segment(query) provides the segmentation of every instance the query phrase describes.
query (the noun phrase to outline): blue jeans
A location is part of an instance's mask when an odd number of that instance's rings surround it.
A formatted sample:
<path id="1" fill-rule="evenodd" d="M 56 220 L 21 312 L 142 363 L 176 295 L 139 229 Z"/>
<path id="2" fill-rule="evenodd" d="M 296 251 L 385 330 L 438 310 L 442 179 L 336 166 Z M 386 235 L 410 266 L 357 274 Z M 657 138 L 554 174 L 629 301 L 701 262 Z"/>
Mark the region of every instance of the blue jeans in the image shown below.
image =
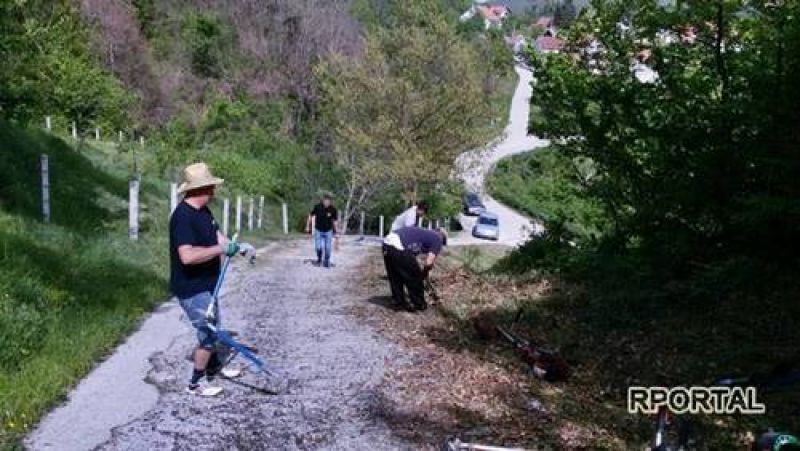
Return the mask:
<path id="1" fill-rule="evenodd" d="M 315 246 L 318 262 L 322 262 L 326 267 L 329 266 L 332 248 L 333 231 L 323 232 L 315 229 Z"/>
<path id="2" fill-rule="evenodd" d="M 216 333 L 209 327 L 209 321 L 206 315 L 208 307 L 213 301 L 212 293 L 205 291 L 188 298 L 179 298 L 179 302 L 189 319 L 192 325 L 197 331 L 197 336 L 200 347 L 207 349 L 212 349 L 217 341 Z M 218 317 L 215 307 L 214 318 Z M 216 325 L 214 322 L 210 324 Z"/>

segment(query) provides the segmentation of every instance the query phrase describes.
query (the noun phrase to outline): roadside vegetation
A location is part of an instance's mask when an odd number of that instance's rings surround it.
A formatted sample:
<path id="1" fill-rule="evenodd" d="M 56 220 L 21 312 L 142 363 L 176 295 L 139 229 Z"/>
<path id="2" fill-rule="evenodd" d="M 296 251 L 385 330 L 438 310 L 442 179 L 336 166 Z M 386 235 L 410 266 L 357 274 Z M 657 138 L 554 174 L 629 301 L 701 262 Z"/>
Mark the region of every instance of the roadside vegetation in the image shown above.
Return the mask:
<path id="1" fill-rule="evenodd" d="M 605 217 L 599 203 L 586 196 L 584 185 L 595 174 L 590 161 L 573 160 L 559 152 L 557 148 L 546 148 L 512 156 L 498 162 L 487 179 L 487 188 L 493 197 L 528 216 L 552 224 L 559 224 L 579 238 L 587 238 L 603 229 Z"/>
<path id="2" fill-rule="evenodd" d="M 420 0 L 391 3 L 375 0 L 317 2 L 280 0 L 265 6 L 257 2 L 206 2 L 89 0 L 24 0 L 0 3 L 0 117 L 0 343 L 0 447 L 12 445 L 156 305 L 166 297 L 168 188 L 188 161 L 204 160 L 227 182 L 218 197 L 247 193 L 266 195 L 265 232 L 244 236 L 249 241 L 276 236 L 281 201 L 290 205 L 290 231 L 299 230 L 310 205 L 323 190 L 332 190 L 352 229 L 362 210 L 370 217 L 400 211 L 409 197 L 398 194 L 404 189 L 430 201 L 435 217 L 450 215 L 460 208 L 460 187 L 431 177 L 418 181 L 414 174 L 441 174 L 448 170 L 459 146 L 474 146 L 502 130 L 514 82 L 512 62 L 501 37 L 457 30 L 462 4 Z M 411 123 L 421 126 L 416 139 L 385 141 L 345 140 L 348 126 L 388 125 L 362 111 L 335 124 L 329 107 L 337 102 L 336 93 L 348 93 L 326 83 L 325 70 L 340 60 L 357 75 L 368 76 L 375 59 L 405 62 L 393 66 L 364 94 L 385 94 L 370 105 L 391 119 L 394 106 L 406 107 L 404 137 L 410 137 Z M 141 178 L 140 241 L 132 243 L 127 240 L 127 188 L 132 177 Z M 41 153 L 50 155 L 52 223 L 42 224 L 38 164 Z M 354 165 L 346 152 L 380 152 L 382 168 Z M 464 115 L 456 127 L 448 127 L 443 110 Z M 408 87 L 408 102 L 398 104 L 398 87 Z M 51 118 L 52 132 L 42 132 L 46 116 Z M 430 158 L 439 147 L 448 151 L 439 158 Z M 403 171 L 383 171 L 388 165 L 403 167 Z M 94 140 L 95 127 L 101 132 L 101 141 Z M 78 139 L 69 136 L 74 122 Z"/>
<path id="3" fill-rule="evenodd" d="M 145 170 L 141 176 L 139 241 L 128 240 L 128 180 L 130 175 L 131 153 L 113 143 L 72 143 L 40 130 L 20 128 L 0 119 L 0 172 L 6 176 L 0 191 L 0 300 L 0 377 L 0 445 L 9 445 L 17 439 L 78 380 L 137 326 L 142 317 L 167 297 L 169 187 L 161 178 L 146 170 L 156 163 L 144 157 L 138 164 Z M 39 175 L 39 156 L 45 153 L 49 155 L 51 190 L 51 223 L 41 222 L 41 193 Z M 243 239 L 257 244 L 277 235 L 278 221 L 266 221 L 264 231 L 243 232 Z M 273 203 L 267 210 L 270 216 L 277 218 L 279 209 Z M 219 218 L 221 205 L 211 206 Z"/>
<path id="4" fill-rule="evenodd" d="M 489 180 L 492 195 L 544 221 L 548 232 L 498 261 L 493 270 L 498 276 L 546 284 L 550 289 L 511 308 L 505 306 L 487 314 L 509 319 L 519 307 L 523 308 L 523 325 L 533 336 L 560 349 L 576 366 L 575 376 L 564 388 L 562 398 L 581 401 L 561 407 L 572 419 L 591 428 L 599 426 L 633 447 L 647 442 L 650 420 L 625 413 L 626 390 L 630 385 L 665 386 L 708 384 L 719 375 L 768 372 L 780 363 L 800 368 L 800 333 L 793 318 L 800 314 L 797 252 L 797 222 L 798 166 L 792 151 L 798 149 L 798 88 L 789 75 L 800 69 L 798 5 L 794 3 L 690 2 L 677 10 L 647 2 L 596 1 L 592 13 L 582 14 L 562 36 L 568 41 L 563 54 L 528 55 L 537 75 L 532 98 L 530 132 L 552 140 L 552 148 L 500 162 Z M 741 449 L 750 437 L 771 428 L 798 434 L 800 388 L 765 396 L 767 416 L 701 416 L 702 449 Z M 656 71 L 657 78 L 641 78 L 631 69 L 635 62 Z"/>
<path id="5" fill-rule="evenodd" d="M 771 369 L 774 354 L 781 355 L 796 342 L 796 330 L 782 315 L 798 315 L 800 308 L 781 309 L 778 302 L 753 297 L 714 306 L 683 298 L 641 298 L 644 287 L 635 279 L 624 286 L 597 288 L 605 270 L 587 282 L 561 277 L 553 272 L 511 274 L 503 267 L 518 254 L 507 248 L 479 246 L 447 249 L 432 278 L 441 299 L 433 311 L 422 315 L 393 311 L 378 254 L 364 266 L 364 305 L 356 312 L 401 346 L 405 360 L 392 366 L 380 396 L 381 413 L 400 436 L 419 442 L 421 449 L 434 449 L 448 437 L 498 446 L 555 449 L 645 449 L 651 441 L 654 417 L 629 414 L 626 407 L 627 387 L 634 385 L 674 386 L 710 384 L 711 379 L 722 374 L 743 374 Z M 786 390 L 758 395 L 767 406 L 767 416 L 694 416 L 699 449 L 744 449 L 753 436 L 771 427 L 784 431 L 797 431 L 800 393 Z M 571 375 L 566 382 L 549 383 L 538 378 L 502 338 L 485 336 L 487 327 L 513 325 L 515 332 L 541 346 L 557 350 L 570 363 Z"/>

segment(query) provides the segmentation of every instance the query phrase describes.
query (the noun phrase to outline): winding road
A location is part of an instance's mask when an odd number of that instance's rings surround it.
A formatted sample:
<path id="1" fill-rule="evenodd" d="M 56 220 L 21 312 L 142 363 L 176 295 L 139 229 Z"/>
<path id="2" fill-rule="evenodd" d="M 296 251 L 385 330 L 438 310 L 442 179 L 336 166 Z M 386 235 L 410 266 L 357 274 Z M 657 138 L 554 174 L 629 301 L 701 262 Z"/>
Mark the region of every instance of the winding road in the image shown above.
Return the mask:
<path id="1" fill-rule="evenodd" d="M 386 362 L 402 360 L 394 344 L 348 313 L 355 306 L 364 302 L 357 288 L 362 284 L 359 266 L 369 254 L 357 241 L 346 242 L 336 256 L 337 269 L 311 268 L 306 259 L 312 254 L 307 240 L 276 242 L 259 251 L 259 263 L 254 267 L 242 264 L 234 265 L 221 299 L 226 306 L 226 320 L 264 351 L 265 358 L 292 375 L 277 395 L 260 395 L 247 386 L 226 382 L 226 395 L 213 400 L 192 397 L 182 392 L 190 365 L 185 358 L 195 342 L 194 335 L 176 302 L 167 302 L 145 320 L 139 328 L 71 392 L 66 402 L 49 413 L 23 441 L 27 449 L 40 450 L 234 449 L 414 449 L 418 446 L 397 436 L 385 422 L 378 388 L 384 378 Z M 542 226 L 485 195 L 484 182 L 493 165 L 504 157 L 546 146 L 548 142 L 527 134 L 531 71 L 518 65 L 519 81 L 512 101 L 508 125 L 502 138 L 478 151 L 465 153 L 459 161 L 467 187 L 481 193 L 488 209 L 499 216 L 501 231 L 499 243 L 516 247 Z M 454 244 L 488 244 L 469 235 L 475 218 L 461 217 L 466 230 L 450 240 Z M 246 380 L 254 384 L 259 380 L 251 373 Z"/>
<path id="2" fill-rule="evenodd" d="M 485 180 L 495 164 L 500 160 L 515 154 L 526 152 L 547 146 L 549 141 L 527 134 L 530 105 L 532 73 L 529 69 L 518 64 L 515 69 L 519 79 L 511 104 L 508 124 L 502 137 L 485 148 L 463 154 L 458 163 L 463 180 L 469 190 L 479 193 L 488 211 L 498 214 L 500 229 L 500 236 L 497 243 L 512 246 L 518 246 L 526 241 L 532 233 L 539 234 L 544 230 L 541 225 L 492 198 L 485 190 Z M 477 218 L 461 214 L 460 218 L 464 231 L 453 237 L 450 241 L 453 245 L 486 244 L 491 242 L 471 237 L 471 231 Z"/>

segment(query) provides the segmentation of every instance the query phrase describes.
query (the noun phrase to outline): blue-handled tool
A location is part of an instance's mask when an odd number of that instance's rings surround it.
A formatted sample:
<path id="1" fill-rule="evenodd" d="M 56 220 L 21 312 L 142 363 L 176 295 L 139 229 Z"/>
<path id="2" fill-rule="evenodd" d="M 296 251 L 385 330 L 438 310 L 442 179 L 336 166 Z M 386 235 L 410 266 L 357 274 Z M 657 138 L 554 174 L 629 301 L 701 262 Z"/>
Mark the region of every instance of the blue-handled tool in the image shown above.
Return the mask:
<path id="1" fill-rule="evenodd" d="M 220 311 L 220 306 L 219 293 L 223 284 L 225 276 L 230 265 L 231 257 L 227 255 L 223 262 L 219 277 L 213 292 L 213 301 L 206 313 L 207 317 L 214 320 L 209 322 L 208 326 L 216 335 L 219 342 L 233 351 L 230 357 L 225 362 L 225 366 L 229 363 L 238 355 L 242 355 L 254 365 L 258 372 L 263 372 L 272 375 L 278 375 L 275 371 L 269 369 L 261 358 L 257 356 L 255 348 L 245 345 L 235 339 L 232 333 L 223 328 Z M 252 246 L 247 245 L 247 251 L 254 250 Z M 232 241 L 236 240 L 238 235 L 234 234 Z M 255 257 L 254 253 L 251 257 L 251 264 Z"/>

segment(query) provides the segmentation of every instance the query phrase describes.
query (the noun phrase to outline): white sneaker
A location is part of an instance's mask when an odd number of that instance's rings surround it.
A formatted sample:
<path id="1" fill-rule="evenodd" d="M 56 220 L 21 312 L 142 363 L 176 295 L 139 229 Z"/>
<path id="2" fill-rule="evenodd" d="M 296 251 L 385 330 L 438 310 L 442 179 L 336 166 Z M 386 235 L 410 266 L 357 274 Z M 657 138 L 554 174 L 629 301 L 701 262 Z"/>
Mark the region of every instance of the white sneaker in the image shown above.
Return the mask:
<path id="1" fill-rule="evenodd" d="M 238 377 L 242 376 L 243 372 L 242 369 L 238 368 L 230 368 L 226 367 L 221 370 L 220 373 L 223 377 L 230 379 L 238 378 Z"/>
<path id="2" fill-rule="evenodd" d="M 205 384 L 199 383 L 201 384 L 191 384 L 186 387 L 186 392 L 193 395 L 205 397 L 212 397 L 220 395 L 223 391 L 222 387 Z"/>

